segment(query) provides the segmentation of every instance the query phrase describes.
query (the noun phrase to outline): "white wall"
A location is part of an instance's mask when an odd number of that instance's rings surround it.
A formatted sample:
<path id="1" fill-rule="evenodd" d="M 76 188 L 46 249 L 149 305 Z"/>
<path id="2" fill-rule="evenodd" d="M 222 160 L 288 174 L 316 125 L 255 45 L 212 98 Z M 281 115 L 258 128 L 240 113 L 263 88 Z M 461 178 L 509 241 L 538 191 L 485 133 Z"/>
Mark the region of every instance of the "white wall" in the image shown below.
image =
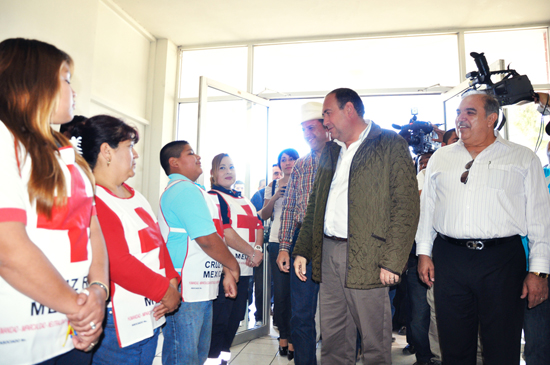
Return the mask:
<path id="1" fill-rule="evenodd" d="M 140 141 L 136 148 L 140 156 L 137 166 L 136 176 L 127 182 L 143 193 L 155 209 L 158 205 L 159 192 L 162 188 L 158 153 L 161 146 L 173 138 L 174 106 L 177 54 L 175 45 L 167 40 L 161 41 L 162 47 L 157 47 L 157 40 L 113 3 L 109 0 L 19 0 L 15 1 L 0 1 L 0 41 L 12 37 L 34 38 L 50 43 L 70 54 L 76 64 L 72 85 L 77 93 L 76 114 L 91 116 L 99 114 L 110 114 L 121 118 L 139 129 Z M 163 88 L 153 87 L 160 78 Z M 153 126 L 163 133 L 152 133 Z M 155 97 L 154 92 L 158 92 L 160 97 Z M 153 115 L 154 110 L 159 111 Z"/>

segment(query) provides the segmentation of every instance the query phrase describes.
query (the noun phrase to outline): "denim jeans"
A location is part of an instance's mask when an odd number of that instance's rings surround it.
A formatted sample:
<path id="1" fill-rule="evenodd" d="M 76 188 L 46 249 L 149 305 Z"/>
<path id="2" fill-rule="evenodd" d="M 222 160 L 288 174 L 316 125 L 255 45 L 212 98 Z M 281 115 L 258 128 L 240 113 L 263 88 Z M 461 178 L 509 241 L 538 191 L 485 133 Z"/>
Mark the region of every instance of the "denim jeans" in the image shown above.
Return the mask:
<path id="1" fill-rule="evenodd" d="M 171 314 L 166 316 L 166 323 L 163 329 L 164 340 L 162 354 L 162 365 L 202 365 L 207 359 L 211 339 L 212 323 L 212 301 L 205 301 L 203 302 L 182 302 L 178 310 Z"/>
<path id="2" fill-rule="evenodd" d="M 407 327 L 407 337 L 409 337 L 412 345 L 416 348 L 416 357 L 418 362 L 429 362 L 432 357 L 429 340 L 430 308 L 427 301 L 427 286 L 421 282 L 417 272 L 418 260 L 415 256 L 415 258 L 409 258 L 406 279 L 407 280 L 409 305 L 409 324 Z"/>
<path id="3" fill-rule="evenodd" d="M 290 323 L 291 313 L 290 290 L 290 273 L 284 273 L 280 271 L 276 261 L 279 251 L 279 243 L 275 242 L 269 242 L 269 258 L 273 280 L 274 290 L 274 297 L 273 320 L 277 324 L 281 340 L 282 339 L 286 339 L 291 343 Z"/>
<path id="4" fill-rule="evenodd" d="M 290 283 L 290 290 L 292 314 L 290 323 L 291 329 L 291 335 L 295 351 L 294 361 L 296 365 L 316 365 L 316 338 L 315 317 L 317 306 L 319 288 L 319 284 L 313 281 L 311 277 L 312 273 L 312 266 L 311 262 L 306 265 L 306 275 L 307 279 L 304 283 L 297 277 L 294 271 L 294 260 L 292 257 L 292 250 L 291 248 Z M 293 241 L 293 246 L 299 232 L 299 228 L 295 233 Z"/>
<path id="5" fill-rule="evenodd" d="M 120 348 L 118 342 L 112 309 L 108 309 L 106 325 L 100 342 L 93 356 L 92 364 L 96 365 L 119 364 L 141 365 L 150 364 L 153 362 L 158 341 L 159 332 L 159 328 L 155 329 L 153 336 L 131 345 Z"/>
<path id="6" fill-rule="evenodd" d="M 306 265 L 306 275 L 307 279 L 304 283 L 295 275 L 293 265 L 295 260 L 291 258 L 291 276 L 290 280 L 291 300 L 292 314 L 290 323 L 291 329 L 291 335 L 295 351 L 295 356 L 294 360 L 295 364 L 313 365 L 317 364 L 316 357 L 316 338 L 315 317 L 319 288 L 319 284 L 313 281 L 311 277 L 312 273 L 312 266 L 311 262 Z"/>
<path id="7" fill-rule="evenodd" d="M 546 365 L 550 364 L 550 302 L 548 299 L 532 309 L 528 309 L 526 304 L 524 321 L 525 343 L 525 347 L 524 351 L 525 359 L 527 365 Z"/>

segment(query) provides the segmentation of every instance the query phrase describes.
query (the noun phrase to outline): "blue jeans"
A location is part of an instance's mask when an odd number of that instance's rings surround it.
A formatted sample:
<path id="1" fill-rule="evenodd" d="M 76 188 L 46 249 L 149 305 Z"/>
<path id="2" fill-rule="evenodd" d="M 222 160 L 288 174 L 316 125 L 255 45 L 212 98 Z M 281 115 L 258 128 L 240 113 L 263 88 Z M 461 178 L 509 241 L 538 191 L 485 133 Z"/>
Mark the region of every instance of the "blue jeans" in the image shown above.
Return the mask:
<path id="1" fill-rule="evenodd" d="M 274 289 L 274 297 L 273 320 L 277 324 L 281 340 L 282 339 L 286 339 L 291 343 L 290 321 L 291 315 L 290 288 L 290 273 L 284 273 L 280 271 L 276 261 L 279 251 L 279 243 L 275 242 L 269 242 L 269 257 Z"/>
<path id="2" fill-rule="evenodd" d="M 164 340 L 162 354 L 162 365 L 202 365 L 207 359 L 211 339 L 212 321 L 212 301 L 205 301 L 203 302 L 182 302 L 178 310 L 171 314 L 166 316 L 166 323 L 163 329 Z"/>
<path id="3" fill-rule="evenodd" d="M 292 314 L 290 322 L 292 339 L 295 350 L 294 362 L 298 365 L 316 365 L 316 337 L 315 318 L 319 288 L 319 284 L 312 280 L 312 266 L 311 262 L 306 265 L 306 275 L 307 279 L 304 283 L 297 277 L 294 271 L 294 259 L 291 258 L 290 273 L 290 290 Z M 299 232 L 299 228 L 295 234 L 293 241 L 293 245 Z M 289 255 L 292 257 L 292 249 Z"/>
<path id="4" fill-rule="evenodd" d="M 550 364 L 550 302 L 548 299 L 532 309 L 528 309 L 526 304 L 524 321 L 525 341 L 525 351 L 524 351 L 526 363 L 528 365 L 546 365 Z"/>
<path id="5" fill-rule="evenodd" d="M 143 365 L 152 363 L 154 359 L 158 341 L 159 332 L 159 328 L 155 329 L 153 336 L 131 345 L 120 348 L 118 342 L 112 309 L 108 309 L 106 325 L 100 342 L 93 356 L 92 364 L 96 365 L 119 364 Z"/>
<path id="6" fill-rule="evenodd" d="M 430 308 L 427 301 L 427 286 L 421 282 L 417 272 L 418 260 L 416 257 L 408 260 L 408 268 L 406 277 L 408 290 L 410 321 L 407 327 L 407 334 L 411 341 L 410 343 L 416 348 L 416 357 L 418 362 L 429 362 L 433 356 L 430 349 L 429 338 L 428 334 L 430 321 Z"/>

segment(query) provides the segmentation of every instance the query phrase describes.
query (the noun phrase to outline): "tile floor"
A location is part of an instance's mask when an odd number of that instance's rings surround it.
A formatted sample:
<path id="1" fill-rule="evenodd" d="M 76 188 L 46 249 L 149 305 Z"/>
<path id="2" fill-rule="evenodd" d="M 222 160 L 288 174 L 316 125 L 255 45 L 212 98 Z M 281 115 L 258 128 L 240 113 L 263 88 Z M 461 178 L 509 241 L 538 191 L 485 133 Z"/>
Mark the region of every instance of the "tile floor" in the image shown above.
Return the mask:
<path id="1" fill-rule="evenodd" d="M 270 334 L 233 347 L 231 349 L 232 357 L 230 363 L 232 365 L 269 365 L 294 364 L 294 361 L 290 361 L 285 357 L 279 356 L 277 339 L 278 335 L 277 331 L 271 327 Z M 392 334 L 396 339 L 392 346 L 392 361 L 393 365 L 411 365 L 415 363 L 416 359 L 414 355 L 404 355 L 402 350 L 406 345 L 406 341 L 405 336 L 401 336 L 396 333 Z M 161 333 L 157 350 L 157 354 L 152 365 L 161 365 L 161 354 L 163 338 Z M 317 354 L 318 364 L 320 364 L 320 351 L 321 343 L 318 344 Z M 519 365 L 525 365 L 523 359 Z M 361 362 L 356 363 L 361 365 Z"/>

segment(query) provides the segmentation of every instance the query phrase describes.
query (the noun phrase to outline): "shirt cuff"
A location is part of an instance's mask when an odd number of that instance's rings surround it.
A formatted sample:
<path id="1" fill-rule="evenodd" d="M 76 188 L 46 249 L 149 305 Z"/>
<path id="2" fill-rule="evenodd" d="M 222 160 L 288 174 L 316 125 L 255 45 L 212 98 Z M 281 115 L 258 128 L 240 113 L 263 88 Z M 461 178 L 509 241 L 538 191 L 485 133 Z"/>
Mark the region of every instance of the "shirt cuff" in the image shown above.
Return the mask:
<path id="1" fill-rule="evenodd" d="M 279 251 L 285 251 L 289 252 L 290 250 L 291 244 L 286 242 L 280 242 Z"/>
<path id="2" fill-rule="evenodd" d="M 26 225 L 27 223 L 27 219 L 26 212 L 24 209 L 14 208 L 0 208 L 0 222 L 20 222 Z"/>
<path id="3" fill-rule="evenodd" d="M 550 274 L 550 264 L 549 260 L 542 258 L 539 257 L 529 258 L 529 272 L 539 272 L 543 273 Z"/>
<path id="4" fill-rule="evenodd" d="M 433 245 L 429 243 L 421 243 L 417 242 L 416 245 L 416 255 L 425 255 L 431 257 L 432 255 L 432 251 Z"/>

